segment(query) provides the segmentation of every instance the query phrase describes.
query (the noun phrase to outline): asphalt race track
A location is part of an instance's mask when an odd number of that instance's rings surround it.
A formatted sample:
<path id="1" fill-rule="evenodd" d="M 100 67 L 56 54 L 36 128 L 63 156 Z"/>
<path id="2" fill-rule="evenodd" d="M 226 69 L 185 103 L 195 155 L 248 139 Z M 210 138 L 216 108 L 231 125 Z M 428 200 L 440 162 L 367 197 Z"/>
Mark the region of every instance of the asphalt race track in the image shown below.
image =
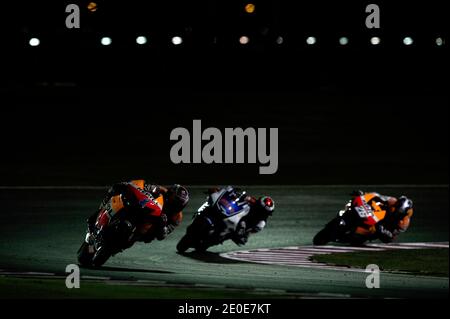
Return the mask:
<path id="1" fill-rule="evenodd" d="M 203 285 L 217 287 L 279 292 L 287 295 L 317 297 L 448 297 L 448 278 L 429 277 L 400 274 L 382 273 L 380 289 L 366 289 L 365 284 L 366 274 L 360 272 L 251 263 L 223 258 L 219 254 L 236 250 L 311 245 L 312 237 L 345 203 L 351 190 L 358 188 L 397 196 L 405 193 L 414 200 L 416 207 L 410 230 L 399 238 L 399 242 L 447 242 L 449 237 L 448 226 L 448 186 L 431 185 L 427 186 L 394 185 L 390 186 L 258 186 L 246 187 L 248 192 L 255 195 L 270 194 L 275 199 L 277 209 L 264 232 L 253 236 L 245 247 L 238 247 L 231 242 L 212 248 L 205 254 L 191 253 L 184 255 L 177 254 L 175 247 L 190 222 L 193 213 L 200 205 L 205 196 L 201 186 L 190 187 L 192 201 L 186 211 L 183 224 L 167 240 L 148 244 L 138 243 L 130 249 L 110 259 L 102 269 L 81 269 L 82 278 L 99 277 L 126 280 L 140 280 L 170 285 L 175 284 L 190 285 L 194 288 Z M 76 252 L 84 237 L 86 217 L 96 208 L 106 189 L 102 187 L 57 188 L 3 187 L 0 191 L 1 208 L 0 215 L 0 271 L 41 272 L 63 274 L 67 265 L 76 263 Z"/>

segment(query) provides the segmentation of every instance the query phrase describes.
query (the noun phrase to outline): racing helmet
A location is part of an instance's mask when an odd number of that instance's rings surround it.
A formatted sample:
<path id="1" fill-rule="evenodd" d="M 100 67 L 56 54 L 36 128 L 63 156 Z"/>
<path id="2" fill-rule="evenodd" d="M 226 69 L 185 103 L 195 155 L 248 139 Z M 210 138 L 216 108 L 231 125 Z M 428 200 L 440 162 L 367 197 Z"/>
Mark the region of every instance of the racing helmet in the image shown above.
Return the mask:
<path id="1" fill-rule="evenodd" d="M 175 184 L 169 187 L 165 198 L 165 202 L 166 208 L 167 208 L 173 213 L 177 213 L 182 210 L 186 207 L 189 201 L 189 195 L 188 191 L 185 187 L 178 184 Z"/>
<path id="2" fill-rule="evenodd" d="M 396 205 L 396 211 L 401 217 L 407 216 L 411 217 L 413 213 L 413 204 L 412 200 L 403 195 L 399 197 L 397 202 Z"/>
<path id="3" fill-rule="evenodd" d="M 269 215 L 273 215 L 272 214 L 275 208 L 275 203 L 271 197 L 267 196 L 261 196 L 257 201 L 258 206 L 265 212 Z"/>

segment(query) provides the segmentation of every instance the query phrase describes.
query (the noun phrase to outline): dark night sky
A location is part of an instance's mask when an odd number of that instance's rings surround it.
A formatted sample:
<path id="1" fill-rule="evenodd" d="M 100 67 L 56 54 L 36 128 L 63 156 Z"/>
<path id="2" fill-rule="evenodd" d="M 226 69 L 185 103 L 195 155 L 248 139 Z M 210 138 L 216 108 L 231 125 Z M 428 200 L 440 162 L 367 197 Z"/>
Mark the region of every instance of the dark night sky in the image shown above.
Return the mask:
<path id="1" fill-rule="evenodd" d="M 144 10 L 129 12 L 119 6 L 121 23 L 111 18 L 119 16 L 112 5 L 100 12 L 97 19 L 84 13 L 86 24 L 79 32 L 71 33 L 57 24 L 58 8 L 28 7 L 20 17 L 1 29 L 8 40 L 0 78 L 1 133 L 0 185 L 23 184 L 108 184 L 118 180 L 141 176 L 164 183 L 176 180 L 185 183 L 297 183 L 319 184 L 324 183 L 448 183 L 448 77 L 448 50 L 431 45 L 434 37 L 443 31 L 443 15 L 437 4 L 401 10 L 391 5 L 384 15 L 383 27 L 377 34 L 364 28 L 364 4 L 349 1 L 345 7 L 310 5 L 298 11 L 280 2 L 271 2 L 272 8 L 257 5 L 258 15 L 249 20 L 231 5 L 197 2 L 195 6 L 184 5 L 176 10 L 147 10 L 150 15 L 163 12 L 158 19 L 144 19 Z M 279 169 L 277 175 L 259 176 L 256 165 L 174 165 L 169 161 L 170 131 L 179 125 L 191 129 L 193 119 L 201 119 L 204 127 L 279 127 Z M 136 48 L 130 40 L 137 29 L 147 30 L 154 42 L 146 48 Z M 107 30 L 118 44 L 108 48 L 101 48 L 92 40 Z M 166 43 L 169 35 L 180 30 L 185 36 L 185 46 L 171 49 Z M 242 29 L 255 40 L 245 49 L 233 41 Z M 26 48 L 26 38 L 34 33 L 41 34 L 43 45 L 39 48 Z M 311 31 L 323 42 L 309 49 L 301 41 Z M 386 39 L 380 47 L 370 48 L 365 41 L 374 33 Z M 409 32 L 418 40 L 413 47 L 402 47 L 400 38 Z M 353 42 L 344 48 L 338 47 L 335 40 L 345 32 Z M 286 43 L 278 48 L 269 41 L 283 32 Z M 43 22 L 31 13 L 33 8 L 48 18 Z M 203 40 L 218 36 L 220 41 L 215 45 Z M 395 23 L 394 13 L 398 13 L 400 22 Z"/>

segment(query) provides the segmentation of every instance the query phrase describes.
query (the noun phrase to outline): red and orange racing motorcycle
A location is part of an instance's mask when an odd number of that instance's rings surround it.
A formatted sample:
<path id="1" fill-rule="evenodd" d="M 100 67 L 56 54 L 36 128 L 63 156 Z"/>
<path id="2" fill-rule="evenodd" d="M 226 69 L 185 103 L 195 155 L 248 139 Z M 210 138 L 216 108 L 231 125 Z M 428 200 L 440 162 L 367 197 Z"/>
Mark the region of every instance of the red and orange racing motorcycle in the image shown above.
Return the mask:
<path id="1" fill-rule="evenodd" d="M 336 242 L 347 243 L 355 245 L 360 245 L 369 240 L 373 240 L 377 238 L 376 225 L 386 217 L 386 211 L 381 203 L 374 201 L 375 193 L 365 193 L 367 194 L 358 195 L 348 202 L 343 210 L 339 211 L 337 216 L 333 219 L 321 230 L 313 237 L 313 245 L 324 245 L 330 242 Z"/>
<path id="2" fill-rule="evenodd" d="M 161 217 L 164 202 L 162 195 L 156 198 L 143 190 L 143 181 L 134 181 L 126 186 L 126 190 L 122 193 L 111 197 L 105 208 L 99 211 L 94 225 L 87 232 L 86 237 L 78 251 L 78 261 L 81 266 L 88 266 L 97 267 L 102 265 L 112 256 L 130 247 L 139 239 L 141 234 L 147 234 L 146 236 L 151 238 L 151 233 L 155 228 L 153 224 L 143 221 L 147 216 Z"/>

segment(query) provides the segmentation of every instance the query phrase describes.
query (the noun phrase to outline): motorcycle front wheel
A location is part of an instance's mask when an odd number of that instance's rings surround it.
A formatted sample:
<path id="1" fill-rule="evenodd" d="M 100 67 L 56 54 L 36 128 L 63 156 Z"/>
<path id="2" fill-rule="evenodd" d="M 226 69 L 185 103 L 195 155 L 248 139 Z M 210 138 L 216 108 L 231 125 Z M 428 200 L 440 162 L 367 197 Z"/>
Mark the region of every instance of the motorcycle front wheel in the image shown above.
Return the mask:
<path id="1" fill-rule="evenodd" d="M 206 219 L 200 217 L 195 219 L 193 223 L 189 226 L 185 234 L 178 243 L 176 248 L 178 252 L 183 253 L 190 248 L 194 248 L 198 252 L 205 252 L 211 245 L 206 244 L 205 242 L 209 235 L 209 231 L 211 227 L 211 223 L 208 223 Z"/>
<path id="2" fill-rule="evenodd" d="M 92 259 L 92 265 L 95 267 L 99 267 L 101 266 L 111 257 L 112 253 L 104 246 L 102 246 L 96 251 Z"/>
<path id="3" fill-rule="evenodd" d="M 91 252 L 89 248 L 89 244 L 87 244 L 84 240 L 83 242 L 79 249 L 77 253 L 77 257 L 79 265 L 82 266 L 91 266 L 92 264 L 92 260 L 94 256 L 95 252 Z"/>
<path id="4" fill-rule="evenodd" d="M 335 241 L 336 239 L 337 226 L 339 222 L 337 218 L 336 218 L 331 221 L 321 230 L 314 236 L 313 240 L 313 244 L 316 245 L 325 245 L 329 242 L 331 241 Z"/>
<path id="5" fill-rule="evenodd" d="M 190 235 L 188 233 L 184 235 L 178 243 L 176 247 L 176 248 L 179 253 L 183 253 L 190 248 L 193 247 L 194 242 Z"/>

